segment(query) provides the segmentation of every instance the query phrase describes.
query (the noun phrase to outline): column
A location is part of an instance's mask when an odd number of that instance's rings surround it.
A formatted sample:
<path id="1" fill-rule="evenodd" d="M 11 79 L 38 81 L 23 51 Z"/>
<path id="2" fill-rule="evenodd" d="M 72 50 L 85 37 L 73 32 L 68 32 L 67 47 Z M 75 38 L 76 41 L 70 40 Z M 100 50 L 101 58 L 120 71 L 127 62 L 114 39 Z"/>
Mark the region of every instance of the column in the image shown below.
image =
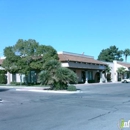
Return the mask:
<path id="1" fill-rule="evenodd" d="M 118 77 L 117 71 L 116 73 L 117 69 L 117 61 L 113 61 L 113 74 L 112 72 L 113 76 L 113 82 L 117 82 L 118 80 L 117 75 Z"/>
<path id="2" fill-rule="evenodd" d="M 86 79 L 85 84 L 88 84 L 88 71 L 86 71 Z"/>
<path id="3" fill-rule="evenodd" d="M 107 79 L 107 74 L 109 73 L 105 72 L 104 76 L 105 74 L 104 78 L 105 76 L 105 82 L 107 83 L 108 82 Z"/>
<path id="4" fill-rule="evenodd" d="M 102 76 L 103 82 L 107 83 L 107 78 L 105 76 L 106 73 L 104 73 L 106 72 L 102 73 Z"/>
<path id="5" fill-rule="evenodd" d="M 100 71 L 100 83 L 103 83 L 102 75 L 102 71 Z"/>
<path id="6" fill-rule="evenodd" d="M 6 75 L 7 77 L 7 84 L 10 84 L 10 73 L 8 71 Z"/>

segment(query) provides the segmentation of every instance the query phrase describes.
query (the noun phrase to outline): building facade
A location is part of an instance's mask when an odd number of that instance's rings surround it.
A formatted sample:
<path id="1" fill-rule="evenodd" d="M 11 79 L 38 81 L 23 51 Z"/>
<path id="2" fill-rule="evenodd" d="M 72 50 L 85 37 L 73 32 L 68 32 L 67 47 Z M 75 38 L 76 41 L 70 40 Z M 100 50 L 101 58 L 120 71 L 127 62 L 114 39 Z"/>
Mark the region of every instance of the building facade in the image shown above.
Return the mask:
<path id="1" fill-rule="evenodd" d="M 114 62 L 103 62 L 106 64 L 110 67 L 111 71 L 110 69 L 110 77 L 112 82 L 116 82 L 120 81 L 120 74 L 117 72 L 118 68 L 122 67 L 125 68 L 125 69 L 127 73 L 125 73 L 123 74 L 123 78 L 130 78 L 130 63 L 126 62 L 116 61 L 112 61 Z"/>
<path id="2" fill-rule="evenodd" d="M 100 83 L 107 82 L 105 75 L 105 72 L 107 64 L 101 61 L 95 60 L 93 56 L 91 56 L 80 54 L 73 53 L 69 52 L 64 52 L 64 51 L 62 52 L 58 52 L 59 59 L 60 63 L 61 61 L 62 67 L 66 67 L 72 70 L 77 74 L 78 78 L 78 82 L 81 83 Z M 7 73 L 7 84 L 10 84 L 12 82 L 23 82 L 25 81 L 25 77 L 24 75 L 16 74 L 12 74 L 8 72 Z M 32 71 L 31 76 L 28 77 L 28 80 L 31 82 L 32 79 L 35 79 L 35 72 L 33 73 Z M 1 65 L 4 59 L 0 59 L 0 63 Z M 2 67 L 1 69 L 3 69 Z"/>
<path id="3" fill-rule="evenodd" d="M 62 52 L 58 52 L 59 60 L 62 64 L 63 67 L 66 67 L 72 70 L 77 74 L 78 78 L 78 82 L 81 83 L 96 83 L 100 82 L 100 83 L 104 82 L 108 82 L 107 81 L 105 77 L 105 71 L 107 64 L 100 61 L 94 59 L 94 57 L 81 54 L 72 53 L 68 52 L 64 52 L 64 51 Z"/>

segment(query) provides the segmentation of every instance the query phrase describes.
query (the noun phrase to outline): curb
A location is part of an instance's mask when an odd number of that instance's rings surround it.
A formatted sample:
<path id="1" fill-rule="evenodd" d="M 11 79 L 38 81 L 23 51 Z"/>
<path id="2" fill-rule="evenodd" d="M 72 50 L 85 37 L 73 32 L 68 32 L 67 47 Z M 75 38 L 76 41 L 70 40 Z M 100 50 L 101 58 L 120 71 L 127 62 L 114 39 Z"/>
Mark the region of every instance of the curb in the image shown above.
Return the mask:
<path id="1" fill-rule="evenodd" d="M 12 89 L 10 88 L 21 89 L 41 89 L 39 90 L 43 89 L 51 88 L 49 87 L 33 87 L 23 86 L 25 87 L 21 86 L 0 86 L 0 89 L 3 88 L 1 89 L 5 88 Z"/>
<path id="2" fill-rule="evenodd" d="M 82 84 L 77 84 L 74 86 L 87 86 L 85 85 L 89 86 L 94 85 L 99 85 L 112 84 L 120 84 L 122 82 L 111 82 L 109 83 L 94 83 Z"/>
<path id="3" fill-rule="evenodd" d="M 68 94 L 81 93 L 81 91 L 80 90 L 74 91 L 62 91 L 48 90 L 39 90 L 29 89 L 31 90 L 23 89 L 16 89 L 16 91 L 27 91 L 34 92 L 47 93 L 55 93 Z"/>

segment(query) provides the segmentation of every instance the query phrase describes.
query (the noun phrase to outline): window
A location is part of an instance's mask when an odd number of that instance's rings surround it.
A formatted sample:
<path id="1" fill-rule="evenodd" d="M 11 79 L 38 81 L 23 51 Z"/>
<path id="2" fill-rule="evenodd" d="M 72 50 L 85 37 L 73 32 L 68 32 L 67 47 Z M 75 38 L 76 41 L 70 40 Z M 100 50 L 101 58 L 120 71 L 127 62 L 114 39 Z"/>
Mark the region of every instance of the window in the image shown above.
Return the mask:
<path id="1" fill-rule="evenodd" d="M 93 80 L 93 71 L 88 71 L 88 80 Z"/>
<path id="2" fill-rule="evenodd" d="M 12 82 L 16 82 L 16 74 L 12 74 Z"/>

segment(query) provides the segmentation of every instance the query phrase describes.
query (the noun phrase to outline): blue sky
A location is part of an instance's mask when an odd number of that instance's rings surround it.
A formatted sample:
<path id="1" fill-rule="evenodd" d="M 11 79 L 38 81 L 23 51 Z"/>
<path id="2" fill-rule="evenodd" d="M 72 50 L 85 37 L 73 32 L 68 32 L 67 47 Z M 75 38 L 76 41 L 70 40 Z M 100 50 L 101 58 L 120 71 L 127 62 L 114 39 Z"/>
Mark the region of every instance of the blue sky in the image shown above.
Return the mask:
<path id="1" fill-rule="evenodd" d="M 0 0 L 0 51 L 1 53 L 5 47 L 14 45 L 18 39 L 23 39 L 25 40 L 30 39 L 34 39 L 41 44 L 53 46 L 57 51 L 65 51 L 77 53 L 83 53 L 83 52 L 87 55 L 91 55 L 97 58 L 102 49 L 106 49 L 112 45 L 116 45 L 118 48 L 123 50 L 130 47 L 130 0 L 25 0 L 27 1 L 21 0 Z M 127 59 L 130 61 L 130 58 Z M 0 52 L 0 56 L 2 55 Z"/>

